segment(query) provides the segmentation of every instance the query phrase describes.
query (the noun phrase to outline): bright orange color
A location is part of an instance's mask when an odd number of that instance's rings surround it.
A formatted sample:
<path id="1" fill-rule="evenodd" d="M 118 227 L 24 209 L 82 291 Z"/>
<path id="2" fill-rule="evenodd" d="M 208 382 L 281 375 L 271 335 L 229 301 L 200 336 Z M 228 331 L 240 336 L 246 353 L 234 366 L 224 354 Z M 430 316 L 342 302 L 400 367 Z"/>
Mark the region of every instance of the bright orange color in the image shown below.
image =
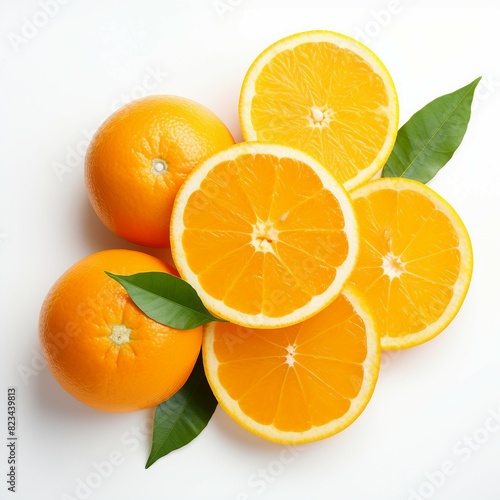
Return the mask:
<path id="1" fill-rule="evenodd" d="M 308 156 L 290 148 L 270 144 L 242 143 L 213 156 L 194 171 L 181 188 L 175 202 L 172 218 L 172 254 L 180 275 L 195 288 L 207 307 L 215 313 L 235 323 L 259 328 L 271 328 L 299 322 L 319 311 L 337 296 L 353 268 L 357 254 L 358 234 L 351 203 L 344 190 L 324 167 Z"/>
<path id="2" fill-rule="evenodd" d="M 181 184 L 194 167 L 211 155 L 233 144 L 234 140 L 225 125 L 213 112 L 200 104 L 185 98 L 174 96 L 152 96 L 137 100 L 121 108 L 108 118 L 96 133 L 90 144 L 85 161 L 85 175 L 89 199 L 95 211 L 106 227 L 119 236 L 138 244 L 154 247 L 169 247 L 169 225 L 174 198 Z"/>
<path id="3" fill-rule="evenodd" d="M 472 247 L 466 228 L 453 208 L 426 185 L 405 178 L 385 178 L 369 182 L 351 193 L 358 218 L 361 238 L 359 260 L 350 280 L 362 293 L 380 323 L 382 349 L 398 349 L 420 344 L 434 337 L 448 325 L 460 309 L 468 289 L 472 274 Z"/>
<path id="4" fill-rule="evenodd" d="M 378 375 L 380 359 L 380 347 L 372 316 L 358 293 L 347 286 L 341 295 L 323 311 L 302 323 L 268 332 L 240 327 L 229 323 L 211 323 L 205 327 L 203 346 L 204 365 L 208 380 L 218 400 L 227 413 L 248 430 L 271 441 L 295 444 L 318 440 L 333 435 L 348 426 L 359 416 L 371 397 Z"/>
<path id="5" fill-rule="evenodd" d="M 41 310 L 39 326 L 40 342 L 49 368 L 62 387 L 80 401 L 99 410 L 115 412 L 127 412 L 152 407 L 169 398 L 184 384 L 192 370 L 200 350 L 202 333 L 201 327 L 186 332 L 164 326 L 148 318 L 134 305 L 124 288 L 105 274 L 105 270 L 116 274 L 127 275 L 142 272 L 156 271 L 177 274 L 170 267 L 150 255 L 130 250 L 107 250 L 89 256 L 78 262 L 59 278 L 48 293 Z"/>
<path id="6" fill-rule="evenodd" d="M 239 114 L 244 138 L 248 141 L 263 141 L 283 144 L 303 150 L 325 165 L 348 190 L 370 179 L 384 164 L 393 147 L 398 127 L 398 101 L 393 82 L 386 68 L 372 51 L 356 40 L 337 33 L 326 31 L 310 31 L 289 36 L 275 43 L 263 51 L 252 64 L 245 77 L 240 95 Z"/>

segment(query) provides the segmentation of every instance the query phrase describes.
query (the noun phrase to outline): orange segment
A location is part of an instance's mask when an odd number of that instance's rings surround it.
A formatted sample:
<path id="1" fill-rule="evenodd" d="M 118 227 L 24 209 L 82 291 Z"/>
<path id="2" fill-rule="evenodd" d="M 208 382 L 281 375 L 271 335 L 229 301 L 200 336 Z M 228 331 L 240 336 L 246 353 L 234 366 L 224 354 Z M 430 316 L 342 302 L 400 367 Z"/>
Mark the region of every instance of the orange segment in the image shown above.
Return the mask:
<path id="1" fill-rule="evenodd" d="M 300 149 L 308 153 L 330 169 L 346 188 L 350 189 L 368 180 L 382 167 L 391 151 L 397 134 L 398 118 L 398 100 L 391 77 L 381 61 L 365 46 L 353 39 L 337 33 L 326 31 L 310 31 L 289 36 L 268 47 L 257 58 L 248 71 L 243 83 L 239 106 L 240 120 L 245 140 L 275 142 Z"/>
<path id="2" fill-rule="evenodd" d="M 204 162 L 186 181 L 175 201 L 171 227 L 172 255 L 181 276 L 194 287 L 208 308 L 216 314 L 237 324 L 265 328 L 272 328 L 300 322 L 327 306 L 339 293 L 353 268 L 357 256 L 358 236 L 357 226 L 350 200 L 344 190 L 324 167 L 302 152 L 283 146 L 258 143 L 242 143 L 226 150 Z"/>
<path id="3" fill-rule="evenodd" d="M 351 193 L 359 222 L 361 239 L 359 260 L 350 280 L 364 295 L 380 322 L 382 347 L 388 349 L 404 348 L 422 343 L 434 337 L 445 328 L 457 313 L 466 295 L 472 274 L 472 249 L 470 239 L 462 222 L 452 207 L 428 187 L 420 183 L 406 179 L 385 178 L 369 182 Z"/>
<path id="4" fill-rule="evenodd" d="M 233 269 L 243 270 L 247 264 L 253 257 L 255 253 L 249 244 L 227 255 L 223 258 L 212 263 L 206 263 L 198 275 L 199 283 L 210 295 L 219 300 L 223 299 L 227 291 L 233 284 L 235 279 L 239 274 L 226 272 L 228 269 L 235 270 Z M 196 261 L 201 261 L 201 256 Z"/>
<path id="5" fill-rule="evenodd" d="M 248 430 L 269 440 L 284 443 L 300 443 L 318 440 L 333 435 L 351 424 L 362 411 L 371 397 L 379 370 L 380 350 L 372 316 L 359 293 L 348 285 L 339 297 L 321 312 L 301 323 L 267 332 L 245 328 L 229 323 L 211 323 L 205 327 L 203 346 L 204 365 L 208 380 L 218 400 L 227 413 Z"/>
<path id="6" fill-rule="evenodd" d="M 303 236 L 305 230 L 285 230 L 280 233 L 280 243 L 301 251 L 312 257 L 317 263 L 331 267 L 335 267 L 339 265 L 344 261 L 348 254 L 349 246 L 346 233 L 341 230 L 337 231 L 309 229 L 306 228 L 309 236 L 306 240 Z"/>
<path id="7" fill-rule="evenodd" d="M 227 207 L 215 201 L 202 191 L 197 189 L 192 195 L 184 215 L 184 223 L 186 228 L 202 230 L 208 229 L 212 231 L 225 231 L 248 232 L 252 227 L 251 223 L 237 212 L 232 211 Z"/>
<path id="8" fill-rule="evenodd" d="M 190 229 L 185 232 L 184 238 L 188 247 L 201 247 L 206 248 L 208 253 L 191 255 L 191 265 L 193 269 L 197 273 L 206 268 L 207 261 L 213 264 L 225 259 L 238 250 L 250 243 L 251 237 L 247 234 L 237 232 L 225 231 L 213 231 L 201 229 Z"/>
<path id="9" fill-rule="evenodd" d="M 206 195 L 212 202 L 229 212 L 237 215 L 251 224 L 255 224 L 256 218 L 254 208 L 244 191 L 242 184 L 236 172 L 231 170 L 234 166 L 226 162 L 222 162 L 210 171 L 200 185 L 200 191 Z M 240 166 L 236 164 L 236 169 Z"/>
<path id="10" fill-rule="evenodd" d="M 260 155 L 256 157 L 252 155 L 239 157 L 235 164 L 236 168 L 244 170 L 246 182 L 241 184 L 242 195 L 252 208 L 252 212 L 255 218 L 263 220 L 270 216 L 271 209 L 271 205 L 276 184 L 283 181 L 279 177 L 280 172 L 275 167 L 273 163 L 264 155 Z M 265 184 L 261 181 L 266 178 Z"/>
<path id="11" fill-rule="evenodd" d="M 300 269 L 290 269 L 281 259 L 283 254 L 279 254 L 280 258 L 276 258 L 273 254 L 266 253 L 265 265 L 263 270 L 263 274 L 266 278 L 266 285 L 263 291 L 262 311 L 266 316 L 273 317 L 279 317 L 288 313 L 288 311 L 293 310 L 297 303 L 305 303 L 310 300 L 311 294 L 310 289 L 302 276 L 300 276 Z M 279 287 L 275 286 L 279 283 Z"/>

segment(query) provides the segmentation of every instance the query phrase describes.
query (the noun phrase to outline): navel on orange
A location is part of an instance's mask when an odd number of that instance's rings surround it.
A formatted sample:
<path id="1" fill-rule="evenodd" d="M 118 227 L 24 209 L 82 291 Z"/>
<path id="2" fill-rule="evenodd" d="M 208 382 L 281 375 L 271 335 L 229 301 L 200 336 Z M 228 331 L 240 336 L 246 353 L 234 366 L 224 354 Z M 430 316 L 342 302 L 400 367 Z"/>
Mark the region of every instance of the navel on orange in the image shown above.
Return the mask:
<path id="1" fill-rule="evenodd" d="M 389 349 L 405 348 L 422 343 L 434 337 L 448 325 L 458 312 L 466 295 L 472 275 L 473 260 L 471 243 L 466 228 L 453 208 L 429 187 L 416 181 L 400 178 L 385 178 L 372 181 L 351 192 L 360 230 L 360 257 L 350 280 L 361 292 L 377 318 L 380 326 L 382 348 Z"/>
<path id="2" fill-rule="evenodd" d="M 104 225 L 114 233 L 135 243 L 153 247 L 169 247 L 169 225 L 174 198 L 181 184 L 194 167 L 213 154 L 233 144 L 234 140 L 223 122 L 211 111 L 202 105 L 186 98 L 165 95 L 147 97 L 134 101 L 119 109 L 104 122 L 94 136 L 88 149 L 85 161 L 85 175 L 88 194 L 91 204 Z"/>
<path id="3" fill-rule="evenodd" d="M 266 141 L 288 145 L 305 151 L 326 166 L 348 190 L 370 179 L 384 164 L 392 149 L 398 130 L 398 99 L 392 80 L 386 68 L 374 53 L 360 42 L 346 36 L 328 31 L 310 31 L 289 36 L 275 43 L 263 51 L 252 64 L 245 77 L 240 95 L 239 112 L 244 139 L 248 141 Z"/>
<path id="4" fill-rule="evenodd" d="M 172 218 L 171 233 L 173 259 L 181 276 L 193 286 L 207 307 L 214 313 L 237 324 L 262 328 L 273 328 L 300 322 L 326 307 L 340 292 L 354 266 L 358 250 L 358 230 L 351 203 L 344 189 L 324 167 L 304 153 L 284 146 L 256 143 L 241 143 L 211 157 L 193 172 L 182 186 L 175 201 Z"/>
<path id="5" fill-rule="evenodd" d="M 360 415 L 372 395 L 378 375 L 380 360 L 380 349 L 378 337 L 370 311 L 357 291 L 347 286 L 340 296 L 318 314 L 301 323 L 269 332 L 241 327 L 228 323 L 212 323 L 205 327 L 203 342 L 203 358 L 207 378 L 217 399 L 227 413 L 248 430 L 271 441 L 293 444 L 315 441 L 332 435 L 347 427 Z"/>
<path id="6" fill-rule="evenodd" d="M 154 271 L 173 273 L 172 269 L 161 261 L 144 253 L 127 250 L 107 250 L 89 256 L 77 263 L 61 276 L 48 293 L 41 310 L 39 328 L 40 341 L 48 367 L 60 385 L 77 399 L 94 408 L 105 411 L 122 412 L 138 410 L 154 406 L 167 399 L 180 389 L 192 371 L 201 347 L 202 328 L 185 331 L 177 330 L 160 324 L 146 317 L 134 304 L 123 287 L 106 275 L 104 271 L 125 275 Z"/>

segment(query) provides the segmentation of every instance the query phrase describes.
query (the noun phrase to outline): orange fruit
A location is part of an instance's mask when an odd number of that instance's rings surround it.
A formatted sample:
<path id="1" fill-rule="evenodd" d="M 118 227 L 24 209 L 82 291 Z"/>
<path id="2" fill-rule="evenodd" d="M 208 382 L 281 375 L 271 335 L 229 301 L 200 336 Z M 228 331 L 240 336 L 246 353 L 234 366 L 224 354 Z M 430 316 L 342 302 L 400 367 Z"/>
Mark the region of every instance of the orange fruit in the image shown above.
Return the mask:
<path id="1" fill-rule="evenodd" d="M 181 276 L 195 288 L 203 302 L 212 312 L 234 323 L 259 328 L 274 328 L 300 322 L 327 306 L 340 292 L 354 266 L 358 250 L 358 230 L 351 203 L 344 189 L 324 167 L 304 153 L 284 146 L 258 143 L 241 143 L 214 155 L 194 170 L 180 189 L 174 205 L 171 228 L 172 256 Z"/>
<path id="2" fill-rule="evenodd" d="M 371 313 L 358 292 L 347 285 L 342 294 L 321 312 L 301 323 L 269 332 L 241 327 L 228 323 L 211 323 L 205 327 L 202 352 L 207 378 L 217 399 L 226 412 L 246 429 L 266 439 L 281 443 L 296 444 L 319 440 L 343 430 L 359 416 L 371 398 L 378 375 L 380 363 L 380 346 Z"/>
<path id="3" fill-rule="evenodd" d="M 99 410 L 115 412 L 127 412 L 155 406 L 172 396 L 184 384 L 193 368 L 200 350 L 202 333 L 201 327 L 186 331 L 176 330 L 155 322 L 144 315 L 134 304 L 123 287 L 106 275 L 104 271 L 125 275 L 153 271 L 176 273 L 170 267 L 152 256 L 139 252 L 127 250 L 107 250 L 89 256 L 78 262 L 59 278 L 47 295 L 40 314 L 39 331 L 41 345 L 48 366 L 55 378 L 64 389 L 80 401 Z"/>
<path id="4" fill-rule="evenodd" d="M 397 95 L 391 76 L 383 64 L 372 51 L 358 41 L 343 35 L 328 31 L 310 31 L 289 36 L 275 43 L 263 51 L 252 64 L 244 79 L 239 104 L 239 115 L 244 138 L 248 141 L 266 141 L 283 144 L 303 150 L 326 166 L 348 190 L 368 180 L 382 168 L 392 149 L 397 133 L 399 112 Z"/>
<path id="5" fill-rule="evenodd" d="M 233 144 L 234 140 L 223 122 L 211 111 L 197 102 L 177 96 L 151 96 L 134 101 L 118 110 L 103 123 L 91 141 L 85 160 L 85 177 L 89 199 L 95 211 L 106 227 L 119 236 L 135 243 L 153 247 L 169 247 L 169 229 L 171 210 L 176 193 L 187 175 L 196 166 L 211 155 Z"/>
<path id="6" fill-rule="evenodd" d="M 465 298 L 472 277 L 473 258 L 471 242 L 465 226 L 453 208 L 430 188 L 418 182 L 402 178 L 385 178 L 372 181 L 351 192 L 359 223 L 361 239 L 359 260 L 350 280 L 362 293 L 380 323 L 381 344 L 383 349 L 400 349 L 420 344 L 434 337 L 444 329 L 456 315 Z"/>

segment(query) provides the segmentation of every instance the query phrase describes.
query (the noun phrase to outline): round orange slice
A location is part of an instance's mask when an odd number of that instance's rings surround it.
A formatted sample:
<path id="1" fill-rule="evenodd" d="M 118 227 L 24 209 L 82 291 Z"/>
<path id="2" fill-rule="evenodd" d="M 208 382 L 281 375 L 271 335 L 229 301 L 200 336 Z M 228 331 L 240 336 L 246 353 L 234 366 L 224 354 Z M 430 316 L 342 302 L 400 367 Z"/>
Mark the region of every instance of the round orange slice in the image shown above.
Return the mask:
<path id="1" fill-rule="evenodd" d="M 350 287 L 346 287 L 340 296 L 320 313 L 301 323 L 264 334 L 261 330 L 251 329 L 227 323 L 211 323 L 205 326 L 202 349 L 206 375 L 213 391 L 223 409 L 244 428 L 264 438 L 279 443 L 296 444 L 314 441 L 328 437 L 346 428 L 359 416 L 371 398 L 378 375 L 380 363 L 380 345 L 372 316 L 361 295 Z"/>
<path id="2" fill-rule="evenodd" d="M 244 138 L 248 141 L 266 141 L 284 144 L 307 152 L 327 167 L 339 180 L 349 190 L 372 178 L 376 172 L 382 168 L 392 149 L 397 134 L 399 111 L 397 95 L 390 75 L 385 66 L 373 52 L 355 39 L 331 31 L 310 31 L 289 36 L 275 43 L 263 51 L 252 64 L 244 79 L 239 102 L 239 115 Z"/>
<path id="3" fill-rule="evenodd" d="M 464 301 L 472 275 L 473 259 L 471 242 L 465 226 L 453 208 L 430 188 L 422 183 L 402 178 L 385 178 L 372 181 L 354 190 L 351 194 L 359 222 L 361 239 L 359 260 L 350 280 L 363 294 L 380 324 L 381 344 L 383 349 L 400 349 L 420 344 L 436 336 L 452 321 Z"/>
<path id="4" fill-rule="evenodd" d="M 192 172 L 180 189 L 174 204 L 171 226 L 172 255 L 177 268 L 183 278 L 195 288 L 206 307 L 219 316 L 236 324 L 261 328 L 275 328 L 300 322 L 326 307 L 339 293 L 354 267 L 358 251 L 358 229 L 351 202 L 344 189 L 322 165 L 304 153 L 284 146 L 256 143 L 241 143 L 212 156 Z"/>

